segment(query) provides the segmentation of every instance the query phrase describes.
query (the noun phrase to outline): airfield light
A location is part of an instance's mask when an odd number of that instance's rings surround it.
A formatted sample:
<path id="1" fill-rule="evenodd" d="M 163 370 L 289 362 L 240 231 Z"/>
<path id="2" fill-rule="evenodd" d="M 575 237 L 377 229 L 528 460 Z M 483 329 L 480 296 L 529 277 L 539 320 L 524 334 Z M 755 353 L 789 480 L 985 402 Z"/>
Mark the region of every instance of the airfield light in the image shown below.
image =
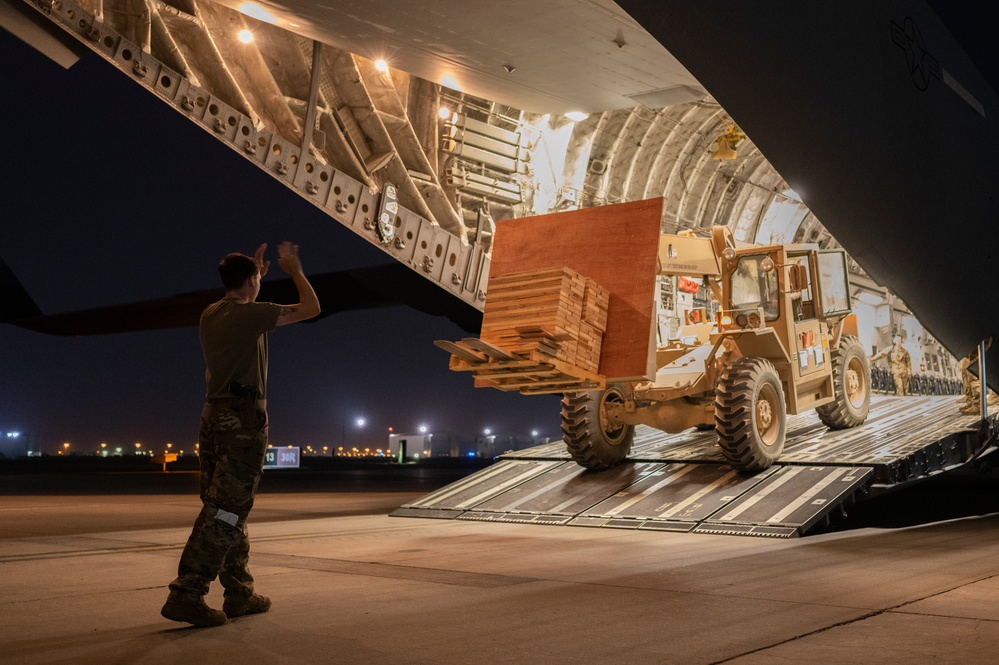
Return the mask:
<path id="1" fill-rule="evenodd" d="M 491 429 L 489 428 L 485 428 L 484 430 L 484 434 L 487 436 L 491 434 Z"/>
<path id="2" fill-rule="evenodd" d="M 247 29 L 242 29 L 238 34 L 238 38 L 242 43 L 247 44 L 253 42 L 254 38 L 253 33 Z"/>
<path id="3" fill-rule="evenodd" d="M 359 427 L 364 427 L 366 423 L 366 422 L 365 418 L 357 418 L 356 421 L 356 425 Z"/>
<path id="4" fill-rule="evenodd" d="M 387 73 L 389 69 L 388 63 L 383 59 L 379 59 L 375 61 L 375 68 L 379 71 L 383 73 Z"/>
<path id="5" fill-rule="evenodd" d="M 420 433 L 426 433 L 427 431 L 427 426 L 425 425 L 420 425 L 418 429 Z"/>
<path id="6" fill-rule="evenodd" d="M 539 433 L 538 430 L 532 430 L 531 434 L 533 438 L 534 437 L 537 437 Z"/>

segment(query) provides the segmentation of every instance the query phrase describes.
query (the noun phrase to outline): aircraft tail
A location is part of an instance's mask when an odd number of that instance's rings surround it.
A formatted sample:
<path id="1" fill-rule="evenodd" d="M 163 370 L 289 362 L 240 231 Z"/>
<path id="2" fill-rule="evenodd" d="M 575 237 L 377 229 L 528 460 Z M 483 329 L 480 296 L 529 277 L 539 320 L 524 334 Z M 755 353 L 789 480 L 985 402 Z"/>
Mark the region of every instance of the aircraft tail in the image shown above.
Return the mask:
<path id="1" fill-rule="evenodd" d="M 6 323 L 41 316 L 41 312 L 27 291 L 1 257 L 0 259 L 0 310 L 0 323 Z"/>

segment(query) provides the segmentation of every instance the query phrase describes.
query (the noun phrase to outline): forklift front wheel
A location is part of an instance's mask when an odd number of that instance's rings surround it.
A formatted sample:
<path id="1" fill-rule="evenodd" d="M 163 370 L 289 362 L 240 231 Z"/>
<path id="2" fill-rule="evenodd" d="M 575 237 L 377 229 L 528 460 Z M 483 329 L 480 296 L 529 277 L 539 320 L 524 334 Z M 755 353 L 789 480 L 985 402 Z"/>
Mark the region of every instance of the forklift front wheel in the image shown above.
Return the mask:
<path id="1" fill-rule="evenodd" d="M 562 429 L 568 452 L 574 461 L 587 469 L 604 469 L 612 467 L 623 461 L 630 451 L 634 437 L 634 426 L 608 422 L 605 404 L 625 402 L 625 392 L 618 386 L 611 386 L 605 390 L 564 394 L 561 405 Z"/>
<path id="2" fill-rule="evenodd" d="M 764 358 L 745 356 L 734 361 L 723 370 L 716 389 L 715 410 L 716 429 L 721 450 L 728 462 L 737 469 L 749 472 L 761 471 L 772 465 L 783 451 L 786 433 L 786 406 L 780 379 L 773 365 Z"/>

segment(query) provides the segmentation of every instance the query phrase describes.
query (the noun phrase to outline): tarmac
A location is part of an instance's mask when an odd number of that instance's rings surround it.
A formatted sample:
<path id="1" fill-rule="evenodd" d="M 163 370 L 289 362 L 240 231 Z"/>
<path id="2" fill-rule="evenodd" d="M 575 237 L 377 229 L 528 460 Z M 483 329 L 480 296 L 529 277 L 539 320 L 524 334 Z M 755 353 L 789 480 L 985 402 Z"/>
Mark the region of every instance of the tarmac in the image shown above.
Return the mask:
<path id="1" fill-rule="evenodd" d="M 999 659 L 999 485 L 993 474 L 954 473 L 857 505 L 850 519 L 828 532 L 795 540 L 393 517 L 387 513 L 449 481 L 447 474 L 403 474 L 288 471 L 266 476 L 250 518 L 251 564 L 259 591 L 274 600 L 269 613 L 233 619 L 221 627 L 199 629 L 167 621 L 158 614 L 199 506 L 194 472 L 4 474 L 0 468 L 0 663 L 142 664 L 224 662 L 245 664 L 304 663 L 492 664 L 501 663 L 996 663 Z M 215 583 L 207 602 L 220 608 L 221 590 Z"/>

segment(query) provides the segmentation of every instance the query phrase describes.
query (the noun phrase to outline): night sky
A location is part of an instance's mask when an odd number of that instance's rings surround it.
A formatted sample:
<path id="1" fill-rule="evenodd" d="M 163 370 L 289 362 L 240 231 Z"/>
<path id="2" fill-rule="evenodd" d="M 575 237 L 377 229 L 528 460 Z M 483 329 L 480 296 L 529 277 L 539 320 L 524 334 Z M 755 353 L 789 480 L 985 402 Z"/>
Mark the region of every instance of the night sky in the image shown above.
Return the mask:
<path id="1" fill-rule="evenodd" d="M 273 266 L 266 280 L 287 277 L 276 265 L 276 245 L 284 239 L 299 243 L 306 274 L 385 263 L 391 260 L 91 53 L 67 71 L 0 29 L 1 105 L 5 121 L 0 172 L 0 253 L 45 314 L 152 299 L 219 286 L 216 263 L 228 251 L 252 252 L 260 242 L 268 242 Z M 419 424 L 471 438 L 484 429 L 560 437 L 557 396 L 527 397 L 472 387 L 471 376 L 448 371 L 448 355 L 432 345 L 434 340 L 469 336 L 450 321 L 401 307 L 337 314 L 312 324 L 297 324 L 279 329 L 271 335 L 269 402 L 272 443 L 279 445 L 338 445 L 345 426 L 348 445 L 386 446 L 389 425 L 397 432 L 414 431 Z M 186 449 L 196 441 L 198 417 L 204 393 L 204 368 L 195 328 L 74 338 L 54 337 L 0 324 L 0 433 L 17 430 L 32 436 L 33 448 L 52 453 L 67 440 L 77 452 L 93 452 L 101 442 L 133 449 L 136 440 L 159 450 L 167 442 Z M 369 421 L 362 431 L 352 425 L 357 416 Z"/>

